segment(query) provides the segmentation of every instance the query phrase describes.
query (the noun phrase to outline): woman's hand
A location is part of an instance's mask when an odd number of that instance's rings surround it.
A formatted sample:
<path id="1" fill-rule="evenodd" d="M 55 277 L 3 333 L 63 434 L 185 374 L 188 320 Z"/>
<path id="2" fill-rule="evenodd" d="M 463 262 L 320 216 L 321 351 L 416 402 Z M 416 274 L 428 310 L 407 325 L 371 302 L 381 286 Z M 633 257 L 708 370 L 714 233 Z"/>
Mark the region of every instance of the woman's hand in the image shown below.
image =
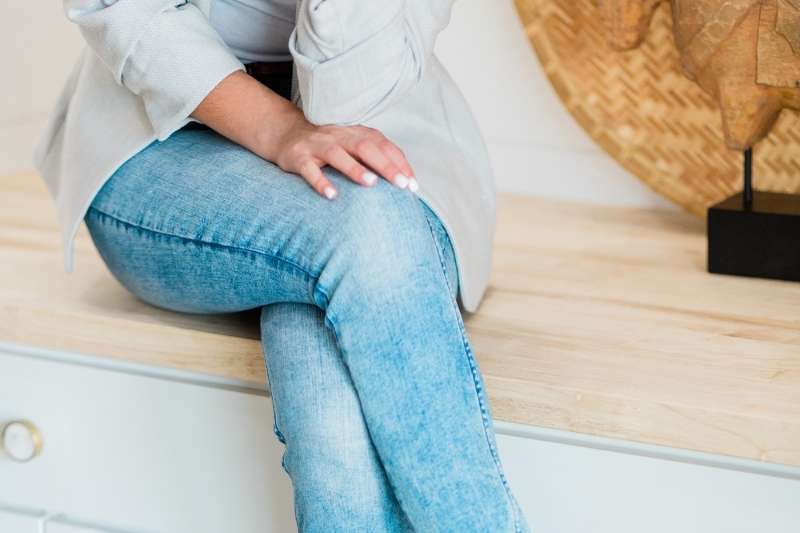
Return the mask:
<path id="1" fill-rule="evenodd" d="M 413 193 L 419 188 L 411 168 L 401 150 L 375 129 L 364 126 L 339 126 L 333 125 L 315 126 L 301 116 L 277 141 L 277 145 L 271 151 L 275 152 L 274 160 L 282 169 L 299 174 L 318 192 L 331 200 L 337 193 L 333 185 L 321 171 L 321 167 L 327 164 L 335 168 L 355 182 L 367 186 L 374 185 L 378 178 L 376 172 L 399 188 L 408 187 Z"/>
<path id="2" fill-rule="evenodd" d="M 320 168 L 329 165 L 355 182 L 370 187 L 378 180 L 378 174 L 400 188 L 408 187 L 412 192 L 419 189 L 413 172 L 402 151 L 377 130 L 364 126 L 315 125 L 307 121 L 300 109 L 244 72 L 236 71 L 225 78 L 210 92 L 191 115 L 219 133 L 288 171 L 299 174 L 322 196 L 333 200 L 338 193 Z"/>

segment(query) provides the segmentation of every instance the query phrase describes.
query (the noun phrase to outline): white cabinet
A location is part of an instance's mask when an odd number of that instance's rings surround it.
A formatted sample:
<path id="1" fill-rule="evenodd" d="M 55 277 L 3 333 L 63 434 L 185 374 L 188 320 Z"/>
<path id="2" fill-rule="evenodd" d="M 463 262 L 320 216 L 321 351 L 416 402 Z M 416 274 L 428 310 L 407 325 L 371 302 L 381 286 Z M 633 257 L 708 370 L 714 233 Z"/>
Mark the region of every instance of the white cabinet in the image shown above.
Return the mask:
<path id="1" fill-rule="evenodd" d="M 106 533 L 107 530 L 95 527 L 78 525 L 61 522 L 55 520 L 47 523 L 46 528 L 44 533 Z"/>
<path id="2" fill-rule="evenodd" d="M 46 533 L 101 533 L 101 530 L 94 529 L 90 529 L 85 527 L 66 524 L 56 522 L 47 524 Z"/>
<path id="3" fill-rule="evenodd" d="M 0 352 L 0 423 L 24 418 L 34 423 L 41 435 L 41 454 L 26 463 L 17 463 L 0 453 L 0 533 L 38 532 L 37 517 L 46 512 L 57 515 L 47 523 L 46 533 L 289 533 L 295 530 L 291 486 L 279 463 L 283 448 L 272 434 L 271 404 L 265 395 L 212 383 L 186 382 L 199 377 L 165 372 L 162 377 L 137 375 L 129 365 L 118 371 Z M 729 469 L 692 463 L 649 456 L 637 445 L 617 442 L 615 452 L 597 445 L 596 441 L 573 434 L 561 434 L 497 422 L 499 451 L 509 480 L 536 533 L 800 533 L 800 473 L 796 468 L 773 476 L 741 471 L 742 465 L 721 457 L 717 462 Z M 16 509 L 42 509 L 38 512 L 12 512 Z"/>
<path id="4" fill-rule="evenodd" d="M 32 516 L 28 514 L 4 509 L 0 507 L 0 533 L 38 533 L 37 524 L 37 520 Z"/>
<path id="5" fill-rule="evenodd" d="M 28 463 L 17 463 L 0 453 L 0 504 L 41 509 L 61 513 L 80 522 L 101 524 L 123 531 L 214 533 L 223 532 L 290 532 L 294 527 L 290 481 L 279 465 L 282 448 L 273 436 L 270 399 L 261 395 L 0 353 L 0 424 L 22 418 L 32 421 L 41 432 L 42 453 Z M 1 533 L 16 533 L 16 528 L 0 528 Z"/>
<path id="6" fill-rule="evenodd" d="M 507 435 L 498 435 L 498 447 L 510 481 L 535 533 L 800 533 L 800 479 L 753 473 L 582 446 Z"/>

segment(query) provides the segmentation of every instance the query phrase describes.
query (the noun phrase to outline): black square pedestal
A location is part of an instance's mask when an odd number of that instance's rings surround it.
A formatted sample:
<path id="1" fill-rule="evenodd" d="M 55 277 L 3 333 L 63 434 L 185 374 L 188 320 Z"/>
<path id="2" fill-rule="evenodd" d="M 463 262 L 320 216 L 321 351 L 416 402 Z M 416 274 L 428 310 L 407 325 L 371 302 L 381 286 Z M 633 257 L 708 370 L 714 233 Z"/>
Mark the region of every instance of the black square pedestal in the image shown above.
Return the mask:
<path id="1" fill-rule="evenodd" d="M 800 281 L 800 195 L 754 191 L 752 205 L 748 208 L 743 207 L 742 194 L 737 194 L 709 208 L 707 220 L 708 252 L 708 271 L 712 273 Z"/>

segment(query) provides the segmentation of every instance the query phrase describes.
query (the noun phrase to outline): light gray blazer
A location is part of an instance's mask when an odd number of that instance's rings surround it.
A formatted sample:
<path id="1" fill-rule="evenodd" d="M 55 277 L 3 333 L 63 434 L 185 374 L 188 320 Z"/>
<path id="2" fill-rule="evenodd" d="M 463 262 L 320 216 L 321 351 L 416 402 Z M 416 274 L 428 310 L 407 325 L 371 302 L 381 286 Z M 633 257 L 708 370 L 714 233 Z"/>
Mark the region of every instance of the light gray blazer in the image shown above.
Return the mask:
<path id="1" fill-rule="evenodd" d="M 421 186 L 418 194 L 442 220 L 452 239 L 461 278 L 460 303 L 465 311 L 476 311 L 485 291 L 491 267 L 491 253 L 495 227 L 495 183 L 484 140 L 464 97 L 432 50 L 437 36 L 448 25 L 453 0 L 298 0 L 296 24 L 288 44 L 294 63 L 292 98 L 313 124 L 363 124 L 380 130 L 406 153 Z M 73 243 L 76 232 L 96 192 L 121 164 L 156 139 L 163 140 L 193 119 L 189 115 L 206 95 L 228 74 L 244 67 L 207 21 L 212 0 L 63 0 L 66 16 L 77 24 L 87 43 L 67 80 L 34 153 L 34 162 L 56 203 L 62 233 L 65 271 L 74 271 Z"/>

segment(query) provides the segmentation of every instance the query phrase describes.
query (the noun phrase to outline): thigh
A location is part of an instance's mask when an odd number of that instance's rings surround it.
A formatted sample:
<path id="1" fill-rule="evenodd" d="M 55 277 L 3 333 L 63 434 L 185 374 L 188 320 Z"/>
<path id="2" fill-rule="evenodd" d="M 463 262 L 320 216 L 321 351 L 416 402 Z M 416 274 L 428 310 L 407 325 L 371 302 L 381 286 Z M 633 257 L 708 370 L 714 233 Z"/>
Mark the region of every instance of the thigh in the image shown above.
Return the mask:
<path id="1" fill-rule="evenodd" d="M 341 192 L 334 202 L 320 197 L 297 175 L 289 173 L 209 129 L 181 129 L 162 142 L 154 142 L 124 163 L 98 191 L 84 219 L 97 249 L 114 276 L 135 295 L 152 304 L 183 312 L 226 312 L 243 310 L 283 301 L 320 304 L 315 288 L 322 268 L 339 256 L 350 257 L 357 253 L 369 260 L 369 253 L 362 252 L 398 232 L 393 226 L 402 226 L 404 239 L 433 238 L 439 247 L 440 262 L 453 261 L 450 244 L 437 217 L 413 193 L 395 188 L 383 180 L 369 189 L 353 183 L 329 166 L 324 171 Z M 409 247 L 383 246 L 385 253 L 400 253 Z"/>
<path id="2" fill-rule="evenodd" d="M 95 245 L 112 274 L 128 289 L 143 300 L 158 306 L 185 312 L 227 312 L 254 308 L 276 301 L 309 301 L 314 275 L 304 254 L 304 247 L 280 236 L 314 235 L 304 227 L 300 214 L 316 207 L 314 193 L 299 177 L 285 173 L 278 167 L 208 129 L 185 128 L 178 131 L 162 142 L 155 141 L 125 162 L 103 185 L 94 198 L 84 218 Z"/>

